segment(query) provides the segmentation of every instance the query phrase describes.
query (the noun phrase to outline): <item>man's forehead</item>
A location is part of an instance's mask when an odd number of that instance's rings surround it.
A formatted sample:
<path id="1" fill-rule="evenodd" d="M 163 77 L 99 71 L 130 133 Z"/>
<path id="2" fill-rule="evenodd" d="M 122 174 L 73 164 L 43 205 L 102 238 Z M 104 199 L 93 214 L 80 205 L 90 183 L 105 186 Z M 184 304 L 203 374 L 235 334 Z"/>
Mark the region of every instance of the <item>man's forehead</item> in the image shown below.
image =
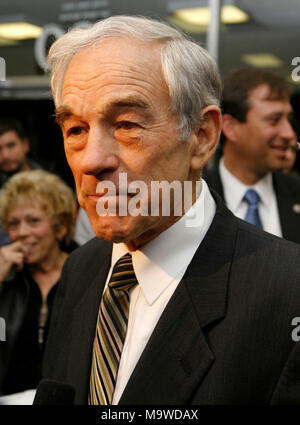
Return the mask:
<path id="1" fill-rule="evenodd" d="M 115 61 L 125 59 L 130 64 L 131 61 L 136 62 L 143 62 L 143 60 L 149 60 L 150 57 L 153 62 L 159 57 L 162 45 L 161 42 L 154 40 L 145 41 L 132 37 L 110 37 L 100 41 L 91 47 L 85 47 L 81 49 L 74 55 L 69 64 L 67 71 L 74 66 L 76 67 L 84 59 L 90 62 L 94 62 L 97 67 L 99 62 L 108 63 L 111 61 Z"/>
<path id="2" fill-rule="evenodd" d="M 22 143 L 23 141 L 18 135 L 16 131 L 14 130 L 9 130 L 1 134 L 0 135 L 0 144 L 3 146 L 13 141 L 13 142 L 17 142 Z"/>
<path id="3" fill-rule="evenodd" d="M 74 111 L 74 99 L 83 101 L 88 96 L 93 95 L 93 102 L 89 102 L 89 109 L 96 106 L 97 98 L 101 105 L 107 104 L 107 108 L 112 107 L 136 107 L 144 110 L 148 108 L 150 94 L 158 93 L 161 97 L 164 91 L 164 96 L 169 97 L 169 93 L 162 70 L 159 54 L 153 56 L 140 47 L 146 43 L 135 39 L 136 46 L 129 45 L 128 50 L 124 50 L 121 41 L 127 48 L 128 40 L 123 38 L 117 39 L 112 38 L 97 46 L 81 50 L 72 59 L 67 69 L 63 83 L 61 100 L 57 105 L 57 117 L 69 115 L 70 110 Z M 86 108 L 87 102 L 81 102 Z"/>
<path id="4" fill-rule="evenodd" d="M 288 94 L 284 95 L 283 93 L 279 94 L 276 90 L 266 84 L 262 84 L 250 90 L 248 94 L 248 102 L 251 110 L 252 109 L 259 105 L 264 105 L 264 108 L 281 109 L 285 108 L 283 109 L 288 113 L 292 112 L 292 108 Z"/>
<path id="5" fill-rule="evenodd" d="M 249 90 L 248 95 L 248 97 L 249 101 L 253 101 L 257 100 L 262 101 L 277 101 L 285 103 L 290 103 L 290 99 L 288 93 L 282 92 L 277 89 L 270 86 L 266 84 L 261 84 Z"/>

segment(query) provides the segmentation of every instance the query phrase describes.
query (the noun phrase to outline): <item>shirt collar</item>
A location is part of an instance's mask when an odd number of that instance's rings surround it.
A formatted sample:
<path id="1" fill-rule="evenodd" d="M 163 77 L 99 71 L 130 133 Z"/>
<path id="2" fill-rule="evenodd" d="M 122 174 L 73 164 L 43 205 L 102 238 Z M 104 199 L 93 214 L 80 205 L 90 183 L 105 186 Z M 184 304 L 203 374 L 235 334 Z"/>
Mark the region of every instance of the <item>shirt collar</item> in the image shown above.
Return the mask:
<path id="1" fill-rule="evenodd" d="M 166 289 L 186 268 L 190 262 L 194 254 L 204 237 L 214 217 L 216 208 L 215 203 L 208 189 L 206 182 L 201 179 L 201 191 L 199 196 L 189 211 L 175 223 L 152 240 L 140 249 L 131 253 L 132 254 L 133 264 L 137 279 L 147 301 L 151 306 Z M 124 243 L 113 244 L 112 261 L 112 267 L 118 259 L 129 251 Z"/>
<path id="2" fill-rule="evenodd" d="M 267 174 L 254 185 L 250 186 L 244 184 L 237 178 L 225 167 L 223 158 L 221 158 L 219 165 L 219 170 L 222 183 L 223 181 L 224 195 L 228 208 L 235 213 L 243 200 L 246 191 L 250 188 L 254 189 L 258 193 L 261 202 L 267 206 L 270 202 L 272 194 L 274 190 L 273 187 L 272 174 L 270 173 Z"/>

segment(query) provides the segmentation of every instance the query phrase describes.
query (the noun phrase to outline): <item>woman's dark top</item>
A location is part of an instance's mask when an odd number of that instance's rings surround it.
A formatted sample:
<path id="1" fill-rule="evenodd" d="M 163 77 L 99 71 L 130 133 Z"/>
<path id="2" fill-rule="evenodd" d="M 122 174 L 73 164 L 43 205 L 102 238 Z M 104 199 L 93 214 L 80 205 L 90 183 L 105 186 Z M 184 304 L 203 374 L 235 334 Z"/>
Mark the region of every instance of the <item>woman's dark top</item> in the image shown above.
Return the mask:
<path id="1" fill-rule="evenodd" d="M 41 378 L 41 368 L 50 317 L 54 299 L 58 284 L 53 286 L 48 295 L 45 306 L 43 305 L 41 292 L 37 284 L 29 273 L 26 267 L 20 272 L 16 273 L 9 279 L 0 284 L 0 317 L 5 318 L 6 336 L 5 341 L 0 342 L 0 395 L 10 394 L 36 388 Z"/>

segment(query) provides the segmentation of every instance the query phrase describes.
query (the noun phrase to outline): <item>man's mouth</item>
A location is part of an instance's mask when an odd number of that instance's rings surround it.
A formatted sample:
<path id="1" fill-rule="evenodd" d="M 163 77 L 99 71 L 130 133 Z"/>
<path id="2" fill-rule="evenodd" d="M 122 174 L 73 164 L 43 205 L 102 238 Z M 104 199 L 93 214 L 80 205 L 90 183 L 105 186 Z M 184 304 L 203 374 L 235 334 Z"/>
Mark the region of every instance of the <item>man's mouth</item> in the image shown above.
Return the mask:
<path id="1" fill-rule="evenodd" d="M 100 198 L 122 197 L 127 196 L 125 197 L 132 196 L 132 194 L 130 194 L 126 191 L 120 191 L 116 190 L 114 193 L 114 191 L 104 190 L 103 192 L 89 193 L 84 194 L 84 197 L 89 198 L 94 198 L 97 200 L 102 199 Z"/>
<path id="2" fill-rule="evenodd" d="M 11 170 L 12 169 L 16 169 L 18 168 L 18 164 L 16 162 L 12 161 L 6 161 L 1 163 L 1 168 L 3 169 L 7 169 Z"/>
<path id="3" fill-rule="evenodd" d="M 275 142 L 270 145 L 271 149 L 277 153 L 277 155 L 284 158 L 287 150 L 288 149 L 288 145 L 284 143 L 279 142 Z"/>

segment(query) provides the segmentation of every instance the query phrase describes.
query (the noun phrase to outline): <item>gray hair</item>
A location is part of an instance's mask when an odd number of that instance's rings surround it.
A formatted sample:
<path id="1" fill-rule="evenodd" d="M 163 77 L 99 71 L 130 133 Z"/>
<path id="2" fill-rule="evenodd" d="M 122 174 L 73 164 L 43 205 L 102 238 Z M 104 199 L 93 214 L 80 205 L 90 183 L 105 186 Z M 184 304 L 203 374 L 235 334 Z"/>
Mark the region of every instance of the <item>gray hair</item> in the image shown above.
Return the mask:
<path id="1" fill-rule="evenodd" d="M 84 48 L 89 48 L 98 44 L 107 38 L 118 37 L 130 37 L 146 41 L 160 41 L 162 45 L 161 52 L 161 59 L 162 71 L 169 91 L 171 111 L 178 117 L 179 123 L 178 127 L 183 139 L 187 138 L 201 117 L 201 111 L 204 107 L 212 104 L 219 105 L 221 93 L 221 82 L 217 67 L 214 61 L 207 51 L 179 31 L 164 23 L 144 17 L 124 16 L 113 16 L 98 22 L 86 29 L 72 29 L 53 44 L 49 52 L 48 63 L 52 73 L 51 80 L 52 92 L 56 106 L 60 105 L 65 73 L 74 55 Z"/>

